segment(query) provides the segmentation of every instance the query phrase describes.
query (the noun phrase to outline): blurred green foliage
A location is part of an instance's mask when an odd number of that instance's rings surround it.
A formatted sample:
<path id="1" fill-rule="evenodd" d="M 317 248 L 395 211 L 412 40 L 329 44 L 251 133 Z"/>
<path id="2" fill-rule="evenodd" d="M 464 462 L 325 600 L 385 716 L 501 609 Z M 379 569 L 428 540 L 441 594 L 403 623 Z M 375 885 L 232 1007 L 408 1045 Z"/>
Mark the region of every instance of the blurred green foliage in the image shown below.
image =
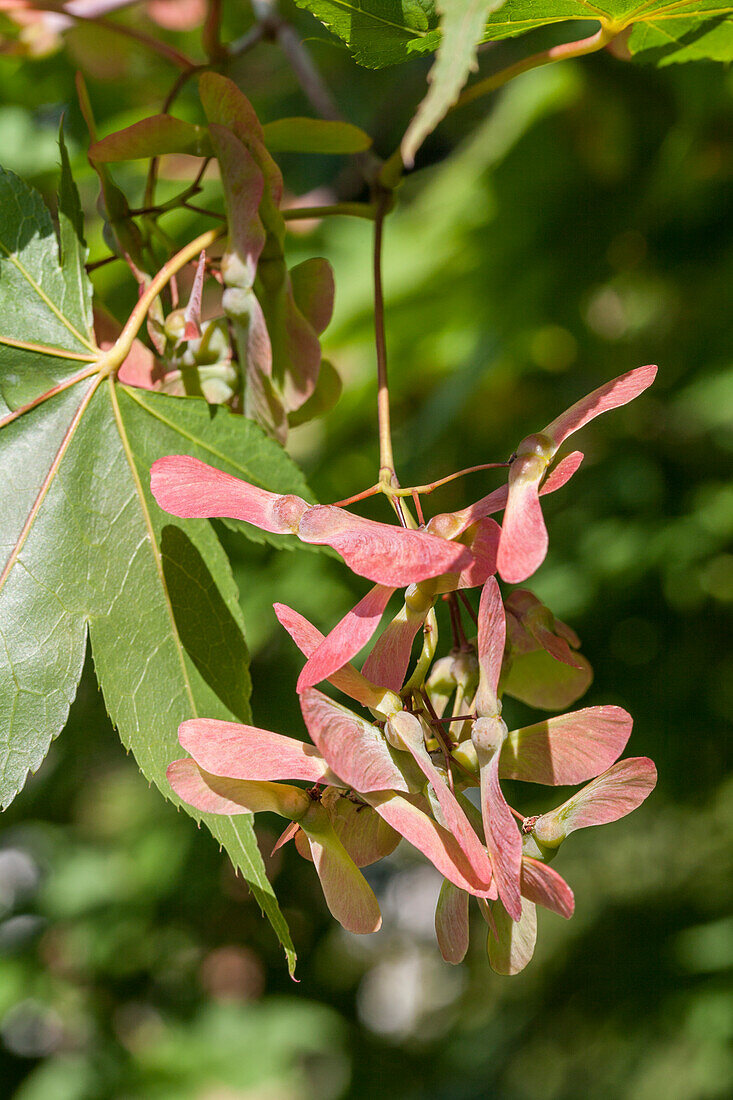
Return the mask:
<path id="1" fill-rule="evenodd" d="M 644 362 L 659 362 L 659 380 L 643 400 L 597 421 L 573 441 L 587 456 L 573 483 L 546 503 L 552 549 L 530 587 L 580 633 L 596 674 L 587 703 L 622 703 L 637 721 L 629 752 L 655 758 L 660 787 L 639 812 L 611 828 L 574 837 L 558 867 L 576 891 L 577 914 L 569 924 L 543 912 L 536 960 L 522 976 L 503 980 L 489 971 L 478 926 L 466 964 L 456 971 L 442 962 L 432 939 L 435 876 L 401 849 L 373 877 L 385 917 L 385 929 L 365 941 L 345 934 L 328 918 L 313 870 L 289 846 L 268 863 L 300 956 L 299 985 L 291 984 L 273 934 L 209 837 L 147 787 L 110 728 L 89 667 L 65 734 L 4 818 L 0 840 L 0 1079 L 4 1096 L 27 1100 L 296 1100 L 301 1097 L 538 1100 L 712 1100 L 730 1095 L 733 1070 L 731 847 L 733 788 L 727 774 L 725 725 L 733 707 L 729 614 L 733 590 L 731 450 L 733 300 L 731 74 L 713 63 L 654 71 L 603 55 L 525 76 L 497 97 L 457 113 L 429 139 L 387 225 L 385 275 L 397 462 L 402 482 L 426 481 L 470 464 L 505 459 L 520 439 L 600 382 Z M 86 27 L 70 35 L 66 51 L 41 60 L 0 62 L 2 161 L 50 192 L 57 164 L 52 139 L 63 112 L 88 217 L 93 259 L 105 254 L 73 83 L 74 67 L 85 68 L 101 134 L 158 110 L 172 77 L 165 63 L 121 39 L 91 38 Z M 292 263 L 315 253 L 329 256 L 337 274 L 336 313 L 324 346 L 346 383 L 340 404 L 325 420 L 294 430 L 290 445 L 320 500 L 336 500 L 373 483 L 377 465 L 368 223 L 336 219 L 290 238 Z M 325 629 L 364 591 L 330 556 L 254 546 L 220 527 L 239 584 L 253 661 L 255 722 L 301 733 L 293 687 L 300 663 L 271 612 L 273 599 L 290 603 Z M 379 153 L 391 153 L 423 91 L 428 60 L 377 73 L 361 70 L 321 35 L 312 49 L 346 115 L 374 135 Z M 266 120 L 308 111 L 277 48 L 265 43 L 239 60 L 232 72 Z M 333 159 L 281 157 L 288 186 L 294 195 L 334 186 Z M 121 318 L 136 293 L 121 264 L 110 264 L 94 276 L 102 299 Z M 429 503 L 438 511 L 462 505 L 499 483 L 480 473 L 439 490 Z M 206 226 L 187 213 L 162 222 L 177 240 Z M 140 164 L 114 172 L 136 202 L 144 181 Z M 498 67 L 524 55 L 530 46 L 511 41 L 491 48 Z M 361 197 L 345 159 L 335 181 L 343 197 Z M 523 812 L 540 812 L 547 794 L 516 789 Z M 266 859 L 279 829 L 264 819 L 258 830 Z M 181 185 L 173 161 L 164 167 L 163 198 Z M 245 29 L 241 7 L 226 9 L 230 37 Z M 178 113 L 196 119 L 195 95 L 186 90 Z M 321 33 L 305 14 L 296 17 L 305 36 Z M 364 513 L 387 519 L 382 503 L 369 502 Z M 201 204 L 216 205 L 217 186 L 209 183 Z"/>

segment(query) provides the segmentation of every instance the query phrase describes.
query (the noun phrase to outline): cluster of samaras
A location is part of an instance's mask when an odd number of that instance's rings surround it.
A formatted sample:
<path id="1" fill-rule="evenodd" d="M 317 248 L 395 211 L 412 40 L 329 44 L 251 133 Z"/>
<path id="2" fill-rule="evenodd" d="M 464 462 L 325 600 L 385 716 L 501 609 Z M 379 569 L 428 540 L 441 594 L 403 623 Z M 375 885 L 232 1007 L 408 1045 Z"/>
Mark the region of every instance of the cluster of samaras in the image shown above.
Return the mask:
<path id="1" fill-rule="evenodd" d="M 183 455 L 160 459 L 152 469 L 152 489 L 161 507 L 178 516 L 229 517 L 335 549 L 352 570 L 375 585 L 326 637 L 295 611 L 275 604 L 277 617 L 307 659 L 297 685 L 304 721 L 313 744 L 248 726 L 203 719 L 183 722 L 178 736 L 190 756 L 172 763 L 167 774 L 177 796 L 204 812 L 226 814 L 271 811 L 291 821 L 281 840 L 293 838 L 300 853 L 314 862 L 330 910 L 346 929 L 359 933 L 374 932 L 382 923 L 377 900 L 359 869 L 391 853 L 402 837 L 425 855 L 445 878 L 436 910 L 436 937 L 445 960 L 458 963 L 468 946 L 468 899 L 474 896 L 489 927 L 488 950 L 492 967 L 502 973 L 517 973 L 531 957 L 535 944 L 537 903 L 568 918 L 573 913 L 573 892 L 549 863 L 562 841 L 575 829 L 616 821 L 640 804 L 656 784 L 656 771 L 648 758 L 619 759 L 631 733 L 631 716 L 616 706 L 588 707 L 509 732 L 500 712 L 504 692 L 537 706 L 559 711 L 573 703 L 590 683 L 590 667 L 576 652 L 579 640 L 526 590 L 514 589 L 503 603 L 495 573 L 511 585 L 523 582 L 539 567 L 547 551 L 547 535 L 538 497 L 561 487 L 577 469 L 583 456 L 575 451 L 547 472 L 562 442 L 596 415 L 629 402 L 652 383 L 657 368 L 642 366 L 599 388 L 519 446 L 509 466 L 508 484 L 462 511 L 434 516 L 419 530 L 373 522 L 337 506 L 313 506 L 298 497 L 272 494 Z M 587 784 L 562 805 L 536 818 L 523 818 L 504 798 L 502 778 L 551 785 Z M 430 667 L 435 650 L 434 601 L 448 594 L 459 644 Z M 360 672 L 350 662 L 375 633 L 391 595 L 405 588 L 404 606 L 379 636 Z M 476 639 L 464 638 L 456 599 L 471 588 L 480 588 Z M 370 713 L 368 718 L 347 708 L 315 688 L 325 680 Z M 422 629 L 423 650 L 408 678 L 413 642 Z M 473 786 L 480 789 L 480 811 L 464 792 Z M 503 510 L 502 527 L 490 516 Z"/>

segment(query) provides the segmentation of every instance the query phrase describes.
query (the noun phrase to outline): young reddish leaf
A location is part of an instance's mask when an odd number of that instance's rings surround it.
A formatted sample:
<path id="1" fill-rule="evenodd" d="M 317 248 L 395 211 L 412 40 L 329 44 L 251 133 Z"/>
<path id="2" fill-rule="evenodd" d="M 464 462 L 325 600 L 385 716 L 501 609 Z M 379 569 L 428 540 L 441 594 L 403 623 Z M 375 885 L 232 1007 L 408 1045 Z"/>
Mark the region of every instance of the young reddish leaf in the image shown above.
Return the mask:
<path id="1" fill-rule="evenodd" d="M 374 807 L 378 814 L 414 847 L 425 855 L 441 874 L 455 885 L 473 895 L 481 897 L 496 897 L 496 888 L 494 883 L 488 888 L 478 879 L 453 835 L 430 817 L 408 798 L 390 791 L 365 794 L 365 800 Z"/>
<path id="2" fill-rule="evenodd" d="M 208 121 L 228 128 L 248 147 L 261 146 L 258 150 L 258 161 L 263 155 L 271 162 L 275 173 L 279 176 L 279 170 L 265 149 L 263 128 L 250 102 L 233 81 L 217 73 L 208 71 L 203 73 L 199 79 L 199 93 Z M 279 206 L 281 195 L 282 183 L 280 180 L 280 193 L 273 194 L 273 201 Z"/>
<path id="3" fill-rule="evenodd" d="M 580 643 L 576 635 L 565 625 L 557 622 L 551 612 L 529 590 L 515 589 L 505 603 L 507 613 L 516 617 L 517 628 L 512 631 L 511 642 L 514 651 L 529 652 L 538 644 L 559 661 L 579 669 L 583 668 L 582 660 L 570 647 L 568 638 L 572 639 L 577 647 Z"/>
<path id="4" fill-rule="evenodd" d="M 490 718 L 500 712 L 498 700 L 498 687 L 504 653 L 506 629 L 505 618 L 501 595 L 497 581 L 491 576 L 483 587 L 479 605 L 477 650 L 479 665 L 479 685 L 476 698 L 476 709 L 480 716 Z"/>
<path id="5" fill-rule="evenodd" d="M 259 214 L 265 187 L 265 180 L 259 165 L 247 147 L 228 128 L 212 123 L 209 128 L 214 151 L 220 166 L 229 233 L 228 247 L 222 262 L 222 273 L 226 287 L 251 289 L 255 279 L 258 261 L 266 242 L 266 232 Z"/>
<path id="6" fill-rule="evenodd" d="M 410 787 L 380 731 L 374 726 L 314 689 L 308 689 L 301 697 L 301 708 L 309 734 L 332 770 L 343 782 L 361 794 L 376 791 L 394 790 L 408 792 Z"/>
<path id="7" fill-rule="evenodd" d="M 185 340 L 201 339 L 201 316 L 202 298 L 206 267 L 206 252 L 202 251 L 200 255 L 188 302 L 184 312 L 185 327 L 183 336 Z"/>
<path id="8" fill-rule="evenodd" d="M 334 831 L 325 809 L 316 803 L 311 803 L 309 810 L 301 822 L 301 828 L 307 836 L 311 852 L 329 910 L 344 928 L 358 934 L 367 934 L 378 930 L 381 925 L 381 915 L 377 901 L 372 890 L 356 866 Z"/>
<path id="9" fill-rule="evenodd" d="M 291 822 L 281 834 L 271 851 L 271 855 L 273 855 L 291 840 L 295 838 L 300 831 L 300 825 L 296 822 Z M 308 855 L 310 858 L 310 851 Z"/>
<path id="10" fill-rule="evenodd" d="M 491 862 L 499 896 L 513 920 L 519 920 L 522 910 L 520 894 L 520 875 L 522 848 L 521 836 L 501 790 L 499 779 L 499 762 L 502 743 L 506 735 L 506 726 L 499 717 L 489 718 L 479 718 L 472 726 L 471 739 L 477 754 L 480 771 L 481 805 L 485 839 Z"/>
<path id="11" fill-rule="evenodd" d="M 515 975 L 525 968 L 533 956 L 536 943 L 537 929 L 536 906 L 528 899 L 523 906 L 520 921 L 514 922 L 499 901 L 491 905 L 491 914 L 494 924 L 495 934 L 489 933 L 487 947 L 490 965 L 496 973 L 507 976 Z"/>
<path id="12" fill-rule="evenodd" d="M 393 588 L 406 586 L 448 572 L 459 571 L 471 561 L 469 549 L 428 534 L 366 519 L 334 506 L 314 506 L 300 523 L 299 536 L 305 542 L 329 545 L 339 553 L 354 572 L 376 582 Z"/>
<path id="13" fill-rule="evenodd" d="M 178 797 L 201 812 L 228 815 L 247 813 L 272 812 L 297 822 L 312 804 L 305 792 L 296 787 L 281 783 L 239 780 L 216 776 L 201 770 L 194 760 L 187 758 L 175 761 L 169 765 L 166 774 L 171 787 Z"/>
<path id="14" fill-rule="evenodd" d="M 523 897 L 533 903 L 541 905 L 567 919 L 572 916 L 574 909 L 574 897 L 572 891 L 566 882 L 558 873 L 541 861 L 528 856 L 523 856 L 521 870 L 521 892 Z"/>
<path id="15" fill-rule="evenodd" d="M 535 824 L 534 833 L 541 844 L 554 848 L 572 832 L 580 828 L 610 823 L 627 815 L 639 806 L 655 787 L 657 778 L 656 768 L 650 759 L 643 757 L 621 760 L 575 794 L 558 808 L 540 817 Z"/>
<path id="16" fill-rule="evenodd" d="M 379 637 L 363 666 L 363 673 L 370 680 L 384 686 L 394 692 L 399 692 L 403 685 L 411 654 L 414 640 L 424 622 L 431 604 L 427 603 L 425 611 L 417 612 L 404 605 Z"/>
<path id="17" fill-rule="evenodd" d="M 469 942 L 469 922 L 468 907 L 469 895 L 445 879 L 442 885 L 435 912 L 435 928 L 437 941 L 442 955 L 445 961 L 455 965 L 459 964 L 465 957 Z"/>
<path id="18" fill-rule="evenodd" d="M 179 728 L 179 741 L 204 771 L 218 776 L 251 781 L 292 779 L 318 783 L 334 781 L 325 762 L 314 747 L 292 738 L 246 725 L 210 719 L 193 719 L 183 722 Z"/>
<path id="19" fill-rule="evenodd" d="M 551 440 L 556 450 L 567 437 L 577 431 L 594 418 L 603 413 L 625 405 L 637 397 L 653 383 L 658 369 L 656 365 L 647 365 L 632 370 L 599 387 L 590 394 L 577 402 L 554 420 L 541 433 Z"/>
<path id="20" fill-rule="evenodd" d="M 160 114 L 142 120 L 126 128 L 111 134 L 91 145 L 88 153 L 90 160 L 102 163 L 116 162 L 155 157 L 165 154 L 188 154 L 201 157 L 213 156 L 213 151 L 206 127 L 191 124 L 167 114 Z"/>
<path id="21" fill-rule="evenodd" d="M 491 514 L 502 511 L 506 506 L 508 495 L 508 486 L 504 484 L 467 508 L 451 513 L 444 513 L 432 517 L 427 524 L 427 531 L 447 539 L 453 539 L 458 537 L 473 524 Z M 575 451 L 564 457 L 548 474 L 539 491 L 541 496 L 554 492 L 564 486 L 576 472 L 583 460 L 583 453 Z"/>
<path id="22" fill-rule="evenodd" d="M 387 714 L 400 710 L 403 702 L 397 695 L 373 684 L 351 664 L 347 664 L 329 676 L 328 681 L 336 688 L 365 706 Z M 279 621 L 305 656 L 310 657 L 324 640 L 324 635 L 319 631 L 302 616 L 285 605 L 277 603 L 272 606 Z"/>
<path id="23" fill-rule="evenodd" d="M 633 724 L 631 716 L 622 708 L 614 706 L 600 706 L 586 708 L 546 720 L 510 733 L 502 749 L 500 765 L 500 777 L 552 785 L 567 785 L 579 783 L 597 775 L 618 759 L 630 736 Z"/>
<path id="24" fill-rule="evenodd" d="M 413 714 L 404 711 L 390 718 L 386 731 L 393 744 L 408 751 L 432 786 L 439 803 L 445 825 L 457 841 L 478 878 L 488 887 L 492 878 L 492 868 L 486 850 L 474 831 L 443 776 L 434 765 L 425 745 L 422 726 L 418 718 Z"/>
<path id="25" fill-rule="evenodd" d="M 290 495 L 279 495 L 257 487 L 194 458 L 182 455 L 171 455 L 157 460 L 151 467 L 151 490 L 160 507 L 172 514 L 184 517 L 227 517 L 242 520 L 262 529 L 275 533 L 297 533 L 300 518 L 310 507 L 302 498 Z"/>
<path id="26" fill-rule="evenodd" d="M 377 584 L 367 594 L 355 607 L 348 612 L 318 646 L 301 671 L 296 687 L 299 694 L 321 681 L 329 679 L 355 656 L 370 639 L 378 626 L 387 604 L 394 590 Z"/>
<path id="27" fill-rule="evenodd" d="M 322 795 L 322 804 L 326 809 L 336 834 L 353 861 L 359 867 L 367 866 L 389 855 L 397 846 L 401 839 L 400 835 L 378 815 L 372 807 L 354 799 L 330 786 Z"/>
<path id="28" fill-rule="evenodd" d="M 550 630 L 540 624 L 533 626 L 532 633 L 540 644 L 554 659 L 577 669 L 583 669 L 583 662 L 581 657 L 573 652 L 565 638 L 559 637 Z"/>

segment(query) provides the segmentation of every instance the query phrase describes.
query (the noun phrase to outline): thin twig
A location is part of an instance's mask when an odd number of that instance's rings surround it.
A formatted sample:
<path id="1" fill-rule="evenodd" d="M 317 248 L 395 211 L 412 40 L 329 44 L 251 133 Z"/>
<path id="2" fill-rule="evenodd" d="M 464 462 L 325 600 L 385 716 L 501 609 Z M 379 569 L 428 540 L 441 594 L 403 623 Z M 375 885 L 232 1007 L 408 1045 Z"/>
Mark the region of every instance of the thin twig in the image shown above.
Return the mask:
<path id="1" fill-rule="evenodd" d="M 506 468 L 511 464 L 508 462 L 499 462 L 497 463 L 484 463 L 461 470 L 432 482 L 421 485 L 408 487 L 395 490 L 396 495 L 405 496 L 410 496 L 414 493 L 417 492 L 423 495 L 428 495 L 440 487 L 463 476 L 476 472 L 497 468 Z"/>
<path id="2" fill-rule="evenodd" d="M 93 25 L 134 40 L 180 68 L 184 70 L 196 69 L 196 63 L 186 55 L 169 44 L 146 34 L 125 24 L 117 23 L 109 19 L 99 16 L 88 16 L 72 11 L 67 7 L 64 11 L 64 15 L 78 22 Z M 46 4 L 40 0 L 33 7 L 55 13 L 58 12 L 58 7 L 50 3 Z"/>
<path id="3" fill-rule="evenodd" d="M 466 609 L 476 625 L 478 624 L 478 616 L 465 592 L 460 589 L 457 594 Z"/>
<path id="4" fill-rule="evenodd" d="M 460 610 L 455 593 L 449 593 L 448 598 L 449 606 L 455 614 L 457 626 L 458 637 L 460 649 L 464 652 L 470 649 L 464 630 L 460 614 Z"/>
<path id="5" fill-rule="evenodd" d="M 170 110 L 178 95 L 190 78 L 202 70 L 204 66 L 194 66 L 180 73 L 167 95 L 162 106 L 161 113 L 167 114 Z M 155 190 L 159 165 L 159 157 L 152 157 L 149 167 L 144 195 L 144 206 L 149 207 L 154 206 Z"/>
<path id="6" fill-rule="evenodd" d="M 374 221 L 376 216 L 376 209 L 372 204 L 359 202 L 345 202 L 330 205 L 307 207 L 294 207 L 282 210 L 282 214 L 285 221 L 319 219 L 326 216 L 340 215 L 357 217 Z"/>

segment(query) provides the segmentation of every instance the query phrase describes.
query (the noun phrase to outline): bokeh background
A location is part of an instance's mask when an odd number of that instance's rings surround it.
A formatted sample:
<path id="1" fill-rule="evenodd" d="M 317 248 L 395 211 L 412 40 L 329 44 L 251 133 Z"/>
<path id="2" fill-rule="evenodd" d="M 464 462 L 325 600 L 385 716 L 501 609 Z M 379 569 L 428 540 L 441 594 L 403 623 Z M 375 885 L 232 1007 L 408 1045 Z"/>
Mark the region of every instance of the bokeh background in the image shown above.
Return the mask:
<path id="1" fill-rule="evenodd" d="M 278 826 L 263 819 L 258 836 L 299 952 L 298 985 L 290 981 L 276 938 L 210 838 L 150 790 L 116 740 L 89 665 L 64 734 L 3 819 L 0 835 L 0 1095 L 25 1100 L 364 1100 L 388 1095 L 413 1100 L 608 1100 L 714 1100 L 733 1089 L 733 919 L 730 914 L 733 787 L 727 772 L 726 720 L 733 706 L 729 611 L 733 596 L 732 343 L 733 74 L 714 64 L 642 69 L 605 54 L 522 77 L 501 94 L 454 115 L 427 144 L 386 228 L 385 276 L 397 463 L 403 483 L 423 482 L 469 464 L 506 459 L 521 438 L 606 379 L 648 361 L 661 366 L 653 391 L 572 439 L 587 457 L 572 485 L 546 501 L 552 549 L 530 587 L 580 633 L 596 677 L 584 703 L 621 703 L 636 718 L 629 753 L 656 759 L 659 787 L 640 811 L 612 827 L 579 834 L 565 846 L 557 864 L 576 892 L 577 914 L 570 923 L 542 911 L 536 959 L 512 980 L 490 972 L 480 917 L 463 967 L 443 964 L 431 932 L 437 874 L 402 848 L 372 875 L 386 919 L 379 935 L 363 939 L 347 935 L 328 917 L 315 875 L 290 846 L 269 859 Z M 50 196 L 57 167 L 56 129 L 62 113 L 87 214 L 92 260 L 105 254 L 85 136 L 73 89 L 74 69 L 84 70 L 102 134 L 158 110 L 172 80 L 171 68 L 139 46 L 94 27 L 80 27 L 47 57 L 0 57 L 0 159 Z M 327 255 L 337 272 L 336 312 L 324 346 L 344 379 L 344 397 L 327 419 L 294 431 L 289 444 L 320 500 L 336 500 L 373 483 L 377 464 L 368 222 L 334 219 L 290 235 L 291 256 Z M 365 591 L 335 560 L 306 550 L 279 553 L 220 531 L 237 573 L 252 653 L 255 723 L 302 735 L 293 689 L 300 662 L 270 609 L 275 598 L 293 605 L 326 629 Z M 423 91 L 427 62 L 374 73 L 357 68 L 309 16 L 291 12 L 347 116 L 373 134 L 380 154 L 392 151 Z M 310 111 L 276 47 L 263 43 L 230 68 L 264 119 Z M 360 197 L 358 179 L 345 161 L 304 156 L 282 160 L 290 193 Z M 135 296 L 123 264 L 109 264 L 95 274 L 99 295 L 120 318 Z M 463 505 L 499 483 L 486 472 L 447 486 L 430 501 L 440 511 Z M 500 67 L 549 41 L 540 35 L 486 50 L 482 68 Z M 179 157 L 164 162 L 161 195 L 172 194 L 191 173 Z M 247 30 L 249 9 L 233 3 L 224 9 L 227 38 Z M 177 241 L 206 226 L 187 213 L 162 223 Z M 142 167 L 132 164 L 115 173 L 134 198 L 142 193 Z M 553 801 L 524 787 L 516 800 L 530 813 Z M 184 91 L 178 113 L 196 118 L 195 93 Z M 119 18 L 159 34 L 138 10 Z M 198 50 L 196 32 L 171 39 Z M 219 202 L 213 181 L 201 201 Z M 377 502 L 363 511 L 386 519 Z"/>

